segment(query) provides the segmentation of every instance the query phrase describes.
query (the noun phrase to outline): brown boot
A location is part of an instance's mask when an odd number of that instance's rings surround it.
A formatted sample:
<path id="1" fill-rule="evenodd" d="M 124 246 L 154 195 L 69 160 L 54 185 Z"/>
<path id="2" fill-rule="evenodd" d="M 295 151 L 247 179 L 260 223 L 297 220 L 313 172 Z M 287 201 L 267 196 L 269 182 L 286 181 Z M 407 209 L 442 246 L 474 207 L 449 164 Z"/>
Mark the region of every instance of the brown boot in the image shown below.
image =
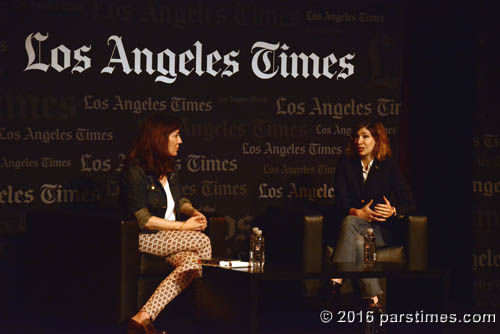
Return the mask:
<path id="1" fill-rule="evenodd" d="M 130 319 L 128 323 L 127 334 L 168 334 L 167 331 L 164 331 L 156 329 L 150 319 L 146 319 L 143 323 L 140 323 L 132 319 Z"/>

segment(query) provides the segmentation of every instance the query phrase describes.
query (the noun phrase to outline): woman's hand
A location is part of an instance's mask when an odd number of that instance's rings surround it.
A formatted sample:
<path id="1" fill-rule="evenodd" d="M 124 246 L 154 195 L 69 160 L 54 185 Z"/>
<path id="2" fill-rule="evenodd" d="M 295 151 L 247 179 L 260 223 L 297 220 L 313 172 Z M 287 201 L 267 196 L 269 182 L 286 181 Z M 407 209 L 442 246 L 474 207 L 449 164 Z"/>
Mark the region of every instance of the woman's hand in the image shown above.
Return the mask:
<path id="1" fill-rule="evenodd" d="M 191 215 L 191 217 L 200 217 L 201 219 L 201 221 L 205 222 L 206 225 L 207 221 L 207 220 L 205 216 L 199 211 L 195 209 L 194 210 Z"/>
<path id="2" fill-rule="evenodd" d="M 196 217 L 200 219 L 200 223 L 201 222 L 205 224 L 205 228 L 203 230 L 206 228 L 207 220 L 205 216 L 199 211 L 192 206 L 191 203 L 186 203 L 180 208 L 180 212 L 191 217 Z"/>
<path id="3" fill-rule="evenodd" d="M 369 222 L 375 221 L 379 221 L 381 222 L 386 220 L 385 218 L 375 211 L 374 211 L 370 209 L 370 205 L 374 202 L 372 198 L 363 208 L 359 209 L 354 209 L 354 211 L 355 215 L 359 217 L 364 219 Z"/>
<path id="4" fill-rule="evenodd" d="M 392 216 L 395 212 L 395 208 L 393 207 L 392 206 L 388 199 L 384 196 L 383 197 L 383 198 L 385 202 L 384 204 L 377 204 L 374 209 L 375 209 L 375 213 L 376 213 L 381 217 L 385 218 L 386 219 Z"/>
<path id="5" fill-rule="evenodd" d="M 207 228 L 207 223 L 206 219 L 202 214 L 201 216 L 197 215 L 198 216 L 193 216 L 187 220 L 181 225 L 180 230 L 193 231 L 203 231 Z"/>

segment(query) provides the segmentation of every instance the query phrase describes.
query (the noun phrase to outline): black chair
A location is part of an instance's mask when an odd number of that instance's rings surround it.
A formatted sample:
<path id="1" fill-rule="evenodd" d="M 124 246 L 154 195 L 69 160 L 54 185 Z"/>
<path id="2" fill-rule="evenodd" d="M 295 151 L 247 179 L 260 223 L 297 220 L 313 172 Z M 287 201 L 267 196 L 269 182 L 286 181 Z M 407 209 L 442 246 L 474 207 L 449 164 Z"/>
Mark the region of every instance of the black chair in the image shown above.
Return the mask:
<path id="1" fill-rule="evenodd" d="M 428 265 L 428 249 L 427 230 L 428 220 L 426 216 L 414 216 L 410 215 L 408 216 L 399 217 L 399 221 L 394 224 L 398 225 L 398 237 L 396 242 L 388 246 L 377 247 L 377 261 L 384 262 L 407 263 L 409 269 L 414 270 L 426 270 Z M 331 261 L 335 247 L 335 243 L 328 243 L 325 248 L 325 261 Z"/>
<path id="2" fill-rule="evenodd" d="M 400 244 L 377 248 L 377 261 L 384 262 L 406 263 L 409 270 L 413 270 L 424 271 L 428 269 L 428 238 L 427 234 L 428 226 L 428 220 L 426 216 L 409 215 L 404 217 L 399 217 L 401 242 Z M 332 233 L 332 225 L 341 225 L 338 221 L 329 221 L 327 226 L 326 219 L 333 219 L 334 215 L 329 215 L 333 208 L 323 208 L 322 212 L 318 211 L 316 207 L 315 212 L 304 214 L 303 239 L 303 255 L 302 259 L 304 268 L 310 271 L 314 271 L 320 269 L 325 264 L 331 262 L 335 246 L 332 242 L 336 237 L 327 237 L 325 233 Z M 305 292 L 306 296 L 311 297 L 315 296 L 318 290 L 320 284 L 318 280 L 308 280 L 305 284 Z M 346 293 L 351 291 L 352 287 L 348 284 L 343 284 L 341 293 Z M 382 280 L 383 289 L 386 284 L 385 280 Z"/>

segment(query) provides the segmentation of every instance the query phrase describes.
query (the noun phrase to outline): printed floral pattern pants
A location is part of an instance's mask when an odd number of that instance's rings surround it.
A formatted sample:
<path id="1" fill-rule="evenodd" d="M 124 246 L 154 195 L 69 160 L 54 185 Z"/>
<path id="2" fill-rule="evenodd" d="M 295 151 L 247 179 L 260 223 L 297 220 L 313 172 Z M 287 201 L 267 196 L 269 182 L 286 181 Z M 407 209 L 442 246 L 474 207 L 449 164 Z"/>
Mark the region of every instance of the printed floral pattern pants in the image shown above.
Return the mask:
<path id="1" fill-rule="evenodd" d="M 139 251 L 159 256 L 164 257 L 166 262 L 176 268 L 162 281 L 153 294 L 142 308 L 142 310 L 149 314 L 153 321 L 167 304 L 186 288 L 195 277 L 200 277 L 202 272 L 201 265 L 197 263 L 199 259 L 211 259 L 211 246 L 209 238 L 204 233 L 193 231 L 160 231 L 153 234 L 140 234 L 139 239 Z"/>

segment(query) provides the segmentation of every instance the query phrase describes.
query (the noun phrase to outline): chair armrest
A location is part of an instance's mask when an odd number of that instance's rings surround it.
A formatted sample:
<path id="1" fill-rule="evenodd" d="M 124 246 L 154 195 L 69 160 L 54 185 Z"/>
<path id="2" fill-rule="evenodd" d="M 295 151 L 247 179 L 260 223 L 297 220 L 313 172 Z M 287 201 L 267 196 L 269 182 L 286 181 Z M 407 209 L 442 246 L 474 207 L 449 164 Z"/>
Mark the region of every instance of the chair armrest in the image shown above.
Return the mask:
<path id="1" fill-rule="evenodd" d="M 120 321 L 123 321 L 131 317 L 136 312 L 137 300 L 138 267 L 139 259 L 138 243 L 139 235 L 139 229 L 136 221 L 120 221 L 120 245 L 121 249 L 120 268 L 120 296 L 121 300 L 120 305 Z"/>
<path id="2" fill-rule="evenodd" d="M 224 258 L 226 251 L 226 239 L 227 223 L 225 217 L 209 217 L 208 235 L 211 241 L 212 251 L 212 257 L 217 258 Z"/>
<path id="3" fill-rule="evenodd" d="M 305 214 L 304 217 L 303 240 L 303 269 L 307 272 L 314 272 L 322 270 L 323 250 L 323 229 L 324 217 L 320 214 Z"/>
<path id="4" fill-rule="evenodd" d="M 411 270 L 426 270 L 428 267 L 428 220 L 426 216 L 407 216 L 408 224 L 408 242 L 407 246 L 408 248 L 407 252 L 408 258 L 408 268 Z"/>

